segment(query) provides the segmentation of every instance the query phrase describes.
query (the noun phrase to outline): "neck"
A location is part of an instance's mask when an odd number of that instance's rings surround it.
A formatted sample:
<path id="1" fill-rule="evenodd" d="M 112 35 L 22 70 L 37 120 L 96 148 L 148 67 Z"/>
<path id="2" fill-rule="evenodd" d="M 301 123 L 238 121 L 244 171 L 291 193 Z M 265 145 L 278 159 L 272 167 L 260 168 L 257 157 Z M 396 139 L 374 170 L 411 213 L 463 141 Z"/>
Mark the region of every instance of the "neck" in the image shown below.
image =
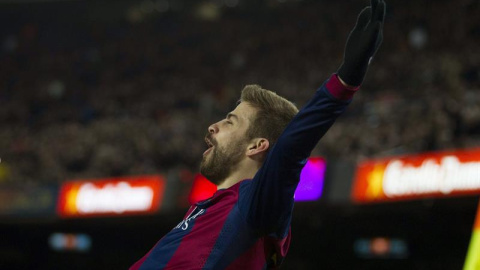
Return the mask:
<path id="1" fill-rule="evenodd" d="M 257 163 L 251 160 L 243 160 L 239 165 L 236 170 L 233 171 L 221 184 L 217 185 L 217 189 L 226 189 L 234 185 L 243 180 L 247 179 L 251 179 L 253 178 L 260 167 Z"/>

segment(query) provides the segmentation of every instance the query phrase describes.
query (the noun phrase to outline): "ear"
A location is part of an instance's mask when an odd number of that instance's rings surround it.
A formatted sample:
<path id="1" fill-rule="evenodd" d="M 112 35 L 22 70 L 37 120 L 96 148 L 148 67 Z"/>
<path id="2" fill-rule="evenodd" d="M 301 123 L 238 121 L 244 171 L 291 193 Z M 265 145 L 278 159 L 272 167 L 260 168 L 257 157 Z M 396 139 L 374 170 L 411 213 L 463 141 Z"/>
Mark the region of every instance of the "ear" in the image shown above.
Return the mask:
<path id="1" fill-rule="evenodd" d="M 248 146 L 248 147 L 246 155 L 250 157 L 252 157 L 258 154 L 261 154 L 266 153 L 266 152 L 269 148 L 269 141 L 265 138 L 256 138 L 251 141 L 251 142 Z"/>

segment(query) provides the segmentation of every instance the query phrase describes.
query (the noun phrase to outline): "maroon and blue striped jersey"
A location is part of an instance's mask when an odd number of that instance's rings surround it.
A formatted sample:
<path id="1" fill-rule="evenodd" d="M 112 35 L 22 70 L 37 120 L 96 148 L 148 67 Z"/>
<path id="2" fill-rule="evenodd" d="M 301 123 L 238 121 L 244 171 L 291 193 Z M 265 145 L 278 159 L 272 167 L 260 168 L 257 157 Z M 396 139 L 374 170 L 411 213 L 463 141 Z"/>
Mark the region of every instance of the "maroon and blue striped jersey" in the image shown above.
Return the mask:
<path id="1" fill-rule="evenodd" d="M 133 265 L 130 269 L 234 269 L 238 270 L 251 269 L 274 269 L 279 267 L 286 255 L 289 248 L 291 238 L 290 227 L 294 202 L 294 193 L 298 184 L 301 171 L 314 147 L 340 114 L 345 110 L 356 90 L 346 89 L 334 73 L 316 92 L 313 98 L 299 112 L 289 124 L 268 154 L 264 163 L 252 179 L 246 179 L 227 189 L 220 189 L 210 198 L 192 205 L 181 222 L 160 240 L 146 255 Z"/>

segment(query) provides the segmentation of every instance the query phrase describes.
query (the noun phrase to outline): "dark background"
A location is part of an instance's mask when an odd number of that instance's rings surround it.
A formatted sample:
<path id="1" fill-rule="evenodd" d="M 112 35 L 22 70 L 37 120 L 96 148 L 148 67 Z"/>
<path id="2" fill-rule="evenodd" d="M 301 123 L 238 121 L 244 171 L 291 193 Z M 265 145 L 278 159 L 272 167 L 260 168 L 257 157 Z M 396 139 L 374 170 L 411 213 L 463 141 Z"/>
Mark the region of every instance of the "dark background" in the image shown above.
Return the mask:
<path id="1" fill-rule="evenodd" d="M 209 124 L 221 118 L 232 109 L 244 84 L 257 83 L 288 98 L 301 107 L 324 80 L 339 68 L 347 35 L 355 23 L 356 15 L 369 1 L 248 0 L 214 1 L 106 1 L 0 1 L 0 188 L 21 187 L 35 191 L 45 186 L 57 187 L 67 180 L 161 173 L 177 175 L 184 171 L 195 173 L 205 146 L 202 139 Z M 292 224 L 293 241 L 282 269 L 461 269 L 464 263 L 479 196 L 451 198 L 428 198 L 411 201 L 356 206 L 349 200 L 354 165 L 365 159 L 449 149 L 467 149 L 479 146 L 480 94 L 479 1 L 389 0 L 387 6 L 384 43 L 373 62 L 362 89 L 344 116 L 339 119 L 311 155 L 325 156 L 329 164 L 323 198 L 316 202 L 297 203 Z M 185 193 L 169 194 L 171 208 L 149 216 L 60 219 L 53 210 L 37 215 L 4 213 L 0 218 L 0 269 L 125 269 L 142 256 L 167 232 L 181 220 L 186 209 Z M 359 239 L 376 237 L 403 239 L 407 246 L 407 254 L 400 258 L 381 256 L 365 258 L 354 252 L 354 242 Z M 86 233 L 92 238 L 92 248 L 86 253 L 52 251 L 47 240 L 53 232 Z M 181 180 L 187 191 L 192 182 Z"/>

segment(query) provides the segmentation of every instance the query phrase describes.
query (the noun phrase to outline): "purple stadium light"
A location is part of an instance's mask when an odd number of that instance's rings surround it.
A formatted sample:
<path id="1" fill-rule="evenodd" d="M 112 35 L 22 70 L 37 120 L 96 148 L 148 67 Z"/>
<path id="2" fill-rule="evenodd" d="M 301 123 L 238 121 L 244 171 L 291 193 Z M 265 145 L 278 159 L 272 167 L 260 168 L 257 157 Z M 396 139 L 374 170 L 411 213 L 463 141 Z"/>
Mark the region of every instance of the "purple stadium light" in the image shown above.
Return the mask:
<path id="1" fill-rule="evenodd" d="M 313 157 L 308 159 L 307 163 L 303 169 L 300 176 L 300 181 L 295 193 L 295 201 L 312 201 L 317 200 L 321 197 L 323 188 L 324 178 L 326 163 L 325 159 L 318 157 Z"/>

